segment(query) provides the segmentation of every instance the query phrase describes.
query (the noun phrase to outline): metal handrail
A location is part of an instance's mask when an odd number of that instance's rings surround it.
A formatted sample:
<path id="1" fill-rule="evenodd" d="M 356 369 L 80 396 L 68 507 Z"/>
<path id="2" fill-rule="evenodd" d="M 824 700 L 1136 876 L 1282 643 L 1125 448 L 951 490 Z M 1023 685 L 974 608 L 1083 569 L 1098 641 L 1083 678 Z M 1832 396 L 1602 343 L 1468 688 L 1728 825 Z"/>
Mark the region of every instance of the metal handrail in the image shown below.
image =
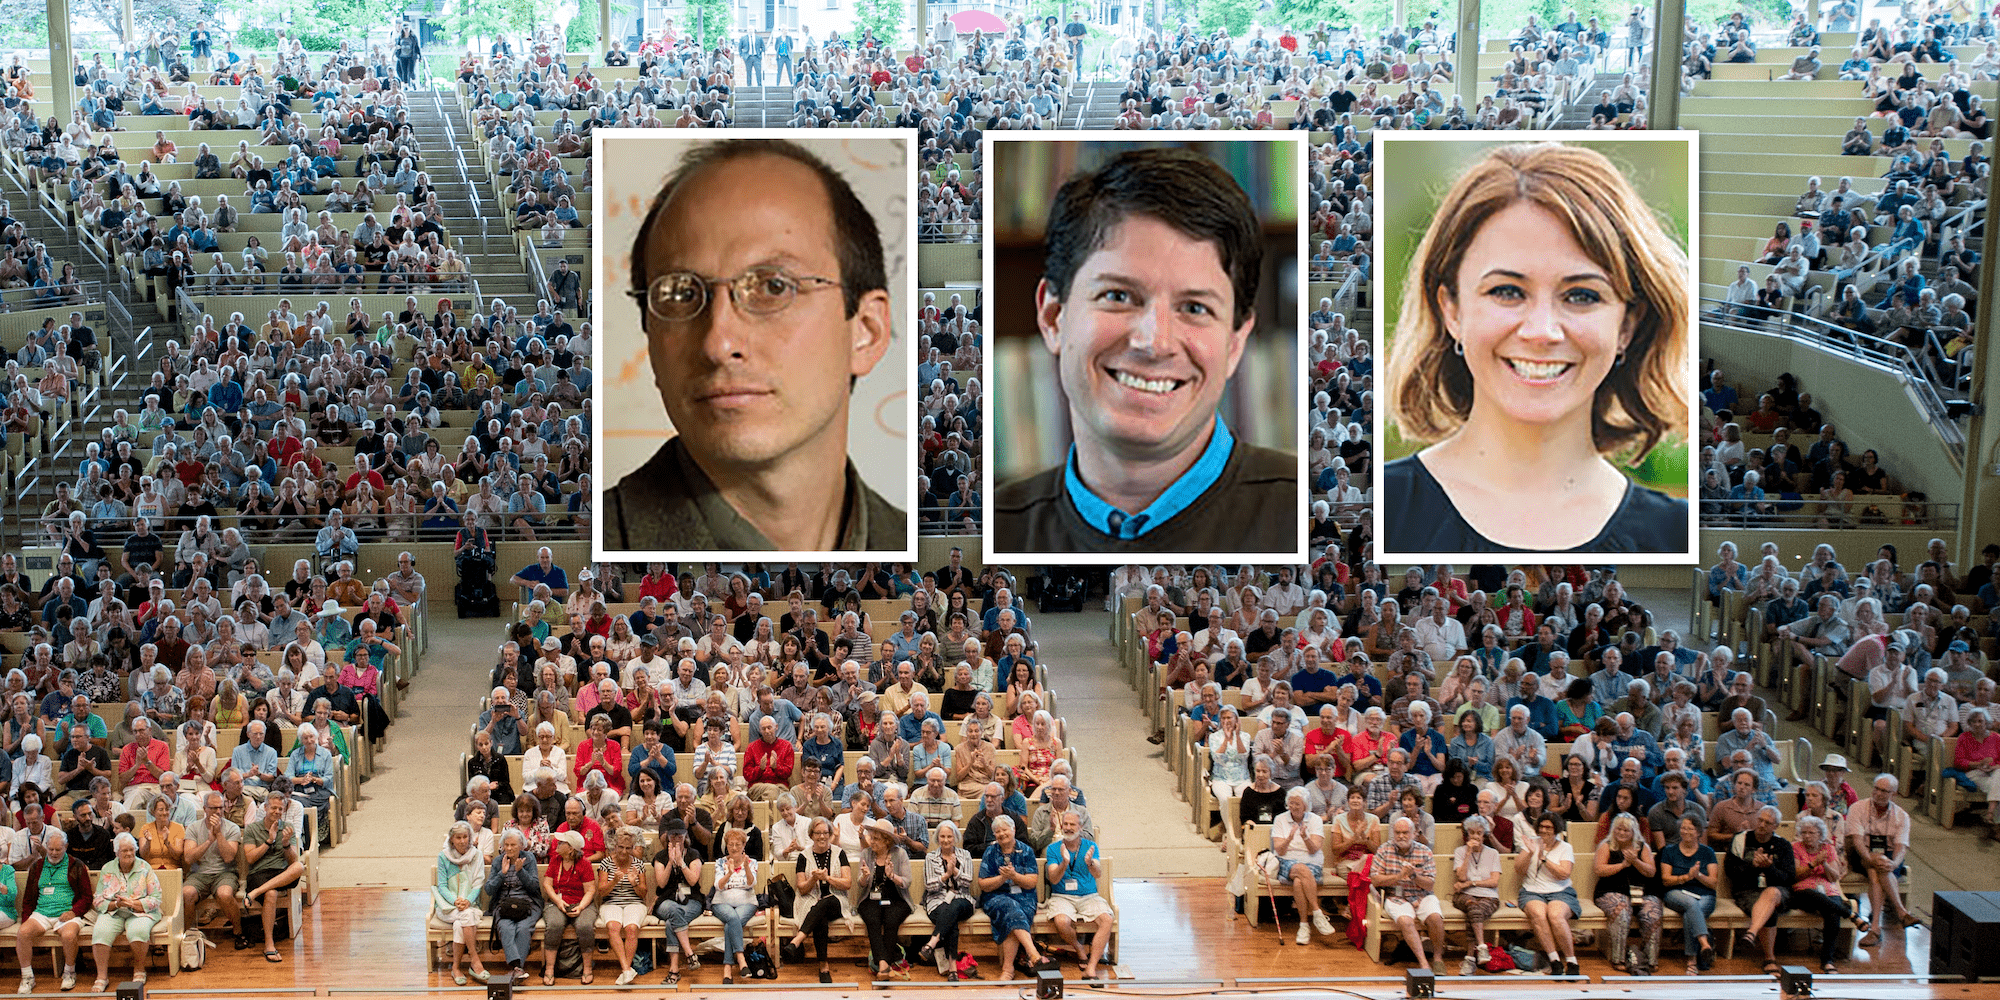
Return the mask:
<path id="1" fill-rule="evenodd" d="M 1898 374 L 1908 397 L 1918 407 L 1955 460 L 1962 465 L 1965 458 L 1966 439 L 1922 356 L 1902 344 L 1842 327 L 1815 316 L 1798 313 L 1768 311 L 1711 298 L 1703 298 L 1701 322 L 1752 334 L 1787 337 Z M 1757 315 L 1745 315 L 1755 309 Z"/>
<path id="2" fill-rule="evenodd" d="M 1834 530 L 1858 528 L 1874 528 L 1903 525 L 1950 532 L 1958 527 L 1961 505 L 1953 502 L 1911 501 L 1896 495 L 1857 495 L 1846 503 L 1846 512 L 1836 515 L 1804 510 L 1806 506 L 1824 503 L 1817 495 L 1803 494 L 1794 500 L 1768 494 L 1760 505 L 1770 509 L 1766 511 L 1743 510 L 1751 504 L 1742 500 L 1700 500 L 1700 525 L 1705 528 L 1784 528 Z M 1866 513 L 1872 508 L 1879 508 L 1879 514 Z"/>

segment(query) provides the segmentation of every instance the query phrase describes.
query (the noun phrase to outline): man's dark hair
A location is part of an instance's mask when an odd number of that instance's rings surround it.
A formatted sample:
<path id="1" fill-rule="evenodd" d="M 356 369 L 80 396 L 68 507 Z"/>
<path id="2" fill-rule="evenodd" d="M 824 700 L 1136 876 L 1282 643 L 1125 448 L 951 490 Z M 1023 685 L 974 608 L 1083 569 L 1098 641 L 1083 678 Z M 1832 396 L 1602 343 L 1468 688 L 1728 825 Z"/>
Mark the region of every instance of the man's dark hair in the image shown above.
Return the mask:
<path id="1" fill-rule="evenodd" d="M 638 231 L 634 245 L 642 249 L 648 241 L 650 230 L 679 186 L 703 169 L 732 161 L 762 155 L 783 158 L 810 168 L 820 179 L 831 204 L 836 253 L 842 285 L 845 318 L 852 318 L 864 293 L 887 288 L 886 270 L 880 232 L 873 216 L 840 173 L 806 147 L 785 139 L 725 139 L 699 144 L 688 151 L 656 195 Z M 643 251 L 632 255 L 631 279 L 634 290 L 648 287 Z"/>
<path id="2" fill-rule="evenodd" d="M 1071 178 L 1058 190 L 1046 227 L 1044 276 L 1058 297 L 1066 299 L 1072 279 L 1089 255 L 1102 247 L 1111 228 L 1133 214 L 1149 215 L 1193 238 L 1213 243 L 1230 278 L 1234 301 L 1232 327 L 1243 325 L 1254 307 L 1264 249 L 1258 215 L 1250 199 L 1228 171 L 1206 156 L 1186 149 L 1140 149 L 1122 153 L 1093 172 Z"/>

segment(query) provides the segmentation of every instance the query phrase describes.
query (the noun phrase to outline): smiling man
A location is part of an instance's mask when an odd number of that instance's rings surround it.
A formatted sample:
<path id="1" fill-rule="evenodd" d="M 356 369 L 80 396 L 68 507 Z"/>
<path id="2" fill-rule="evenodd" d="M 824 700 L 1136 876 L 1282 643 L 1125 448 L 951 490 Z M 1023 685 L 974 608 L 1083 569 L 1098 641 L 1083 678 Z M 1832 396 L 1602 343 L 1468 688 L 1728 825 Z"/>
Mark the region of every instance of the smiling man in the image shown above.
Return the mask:
<path id="1" fill-rule="evenodd" d="M 1044 345 L 1057 360 L 1073 441 L 1065 464 L 999 487 L 994 500 L 995 548 L 1005 551 L 1065 553 L 1294 552 L 1301 506 L 1295 455 L 1248 445 L 1235 437 L 1217 409 L 1256 323 L 1255 306 L 1263 259 L 1263 231 L 1249 197 L 1226 170 L 1200 154 L 1175 148 L 1129 151 L 1062 185 L 1049 214 L 1044 272 L 1036 293 L 1036 320 Z"/>
<path id="2" fill-rule="evenodd" d="M 902 550 L 907 516 L 865 484 L 847 455 L 851 388 L 883 359 L 892 341 L 891 303 L 878 224 L 841 174 L 805 148 L 790 141 L 751 139 L 703 143 L 688 152 L 659 192 L 639 230 L 632 258 L 631 295 L 642 311 L 652 372 L 677 437 L 606 493 L 606 549 L 744 551 Z"/>

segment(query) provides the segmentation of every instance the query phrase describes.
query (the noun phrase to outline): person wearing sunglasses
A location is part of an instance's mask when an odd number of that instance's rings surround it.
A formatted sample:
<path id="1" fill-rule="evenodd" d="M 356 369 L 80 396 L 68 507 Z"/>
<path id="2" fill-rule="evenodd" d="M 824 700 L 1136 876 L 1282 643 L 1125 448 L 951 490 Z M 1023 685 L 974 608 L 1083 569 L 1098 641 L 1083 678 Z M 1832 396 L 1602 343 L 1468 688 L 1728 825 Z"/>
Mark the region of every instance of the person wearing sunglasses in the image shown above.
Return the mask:
<path id="1" fill-rule="evenodd" d="M 902 551 L 909 516 L 865 484 L 847 454 L 851 386 L 881 363 L 892 342 L 891 300 L 877 220 L 838 171 L 806 148 L 788 140 L 742 139 L 703 143 L 687 151 L 654 199 L 633 246 L 629 295 L 641 311 L 653 376 L 676 434 L 649 461 L 605 493 L 605 546 L 611 550 L 810 551 L 845 550 Z"/>

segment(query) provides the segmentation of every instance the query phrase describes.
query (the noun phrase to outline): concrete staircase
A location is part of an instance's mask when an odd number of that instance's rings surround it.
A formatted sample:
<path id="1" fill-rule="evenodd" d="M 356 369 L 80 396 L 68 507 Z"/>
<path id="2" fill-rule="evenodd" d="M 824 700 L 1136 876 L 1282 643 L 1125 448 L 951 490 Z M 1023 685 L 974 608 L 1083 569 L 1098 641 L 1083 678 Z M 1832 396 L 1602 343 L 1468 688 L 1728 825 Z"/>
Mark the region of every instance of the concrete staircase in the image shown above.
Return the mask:
<path id="1" fill-rule="evenodd" d="M 1622 83 L 1622 72 L 1600 72 L 1594 75 L 1589 89 L 1578 101 L 1567 108 L 1555 127 L 1559 129 L 1584 129 L 1590 124 L 1592 108 L 1604 91 L 1613 90 Z"/>
<path id="2" fill-rule="evenodd" d="M 434 91 L 416 95 L 411 102 L 409 118 L 423 142 L 424 166 L 439 190 L 439 202 L 447 208 L 444 223 L 474 282 L 480 305 L 498 296 L 531 313 L 538 293 L 525 265 L 510 219 L 501 211 L 497 197 L 499 187 L 484 166 L 477 134 L 470 132 L 455 103 L 447 92 Z M 461 177 L 457 156 L 463 158 L 464 173 Z"/>

